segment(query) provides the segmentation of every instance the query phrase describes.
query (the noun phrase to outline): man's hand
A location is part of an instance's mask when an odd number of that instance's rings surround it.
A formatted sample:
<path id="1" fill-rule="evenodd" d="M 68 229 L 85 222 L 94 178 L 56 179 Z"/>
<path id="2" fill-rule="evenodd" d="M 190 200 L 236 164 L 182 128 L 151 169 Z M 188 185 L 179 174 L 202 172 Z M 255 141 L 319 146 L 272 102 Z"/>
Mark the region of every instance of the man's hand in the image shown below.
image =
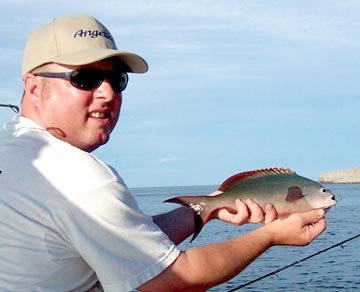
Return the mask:
<path id="1" fill-rule="evenodd" d="M 264 223 L 266 224 L 275 220 L 277 216 L 275 208 L 269 203 L 265 208 L 265 213 L 262 209 L 254 200 L 248 199 L 244 202 L 239 199 L 235 200 L 236 211 L 231 209 L 223 208 L 218 210 L 214 212 L 213 217 L 232 224 L 237 225 L 242 225 L 246 223 Z"/>
<path id="2" fill-rule="evenodd" d="M 292 214 L 285 218 L 278 219 L 262 227 L 266 231 L 272 236 L 273 240 L 273 245 L 288 245 L 301 246 L 309 244 L 312 241 L 318 236 L 326 229 L 325 212 L 323 209 L 318 209 L 303 213 L 296 213 Z"/>

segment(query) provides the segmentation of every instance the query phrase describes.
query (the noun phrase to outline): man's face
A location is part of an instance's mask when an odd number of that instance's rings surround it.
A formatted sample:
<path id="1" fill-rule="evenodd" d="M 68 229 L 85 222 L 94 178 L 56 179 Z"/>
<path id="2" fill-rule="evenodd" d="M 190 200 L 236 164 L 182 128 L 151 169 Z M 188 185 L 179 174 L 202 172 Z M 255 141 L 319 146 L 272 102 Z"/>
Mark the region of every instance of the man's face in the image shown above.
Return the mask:
<path id="1" fill-rule="evenodd" d="M 91 90 L 82 90 L 75 87 L 66 79 L 37 77 L 35 78 L 41 78 L 40 100 L 38 106 L 38 122 L 51 133 L 58 138 L 67 142 L 85 151 L 90 152 L 109 141 L 109 137 L 117 122 L 120 112 L 122 100 L 122 93 L 115 93 L 106 78 L 99 87 Z M 81 67 L 83 68 L 96 68 L 109 71 L 113 70 L 114 63 L 109 60 L 105 60 Z M 63 66 L 56 64 L 50 64 L 46 66 L 46 72 L 65 72 L 80 68 L 79 67 Z"/>

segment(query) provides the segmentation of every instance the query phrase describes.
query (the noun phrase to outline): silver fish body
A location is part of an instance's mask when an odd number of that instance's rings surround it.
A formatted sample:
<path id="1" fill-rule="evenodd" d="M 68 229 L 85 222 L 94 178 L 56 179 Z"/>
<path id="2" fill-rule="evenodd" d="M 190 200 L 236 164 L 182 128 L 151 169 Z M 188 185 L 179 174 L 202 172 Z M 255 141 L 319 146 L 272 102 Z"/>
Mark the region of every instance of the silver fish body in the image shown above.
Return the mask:
<path id="1" fill-rule="evenodd" d="M 230 177 L 222 183 L 218 190 L 220 194 L 213 196 L 182 196 L 169 199 L 165 201 L 180 204 L 193 209 L 195 216 L 195 231 L 192 240 L 199 234 L 203 226 L 210 218 L 212 213 L 220 208 L 225 208 L 236 211 L 235 200 L 237 198 L 244 200 L 251 198 L 264 209 L 267 204 L 271 203 L 275 208 L 279 218 L 283 217 L 296 212 L 305 212 L 313 209 L 320 208 L 327 210 L 337 202 L 333 193 L 320 184 L 307 178 L 298 175 L 293 171 L 289 169 L 279 168 L 268 168 L 240 173 Z"/>

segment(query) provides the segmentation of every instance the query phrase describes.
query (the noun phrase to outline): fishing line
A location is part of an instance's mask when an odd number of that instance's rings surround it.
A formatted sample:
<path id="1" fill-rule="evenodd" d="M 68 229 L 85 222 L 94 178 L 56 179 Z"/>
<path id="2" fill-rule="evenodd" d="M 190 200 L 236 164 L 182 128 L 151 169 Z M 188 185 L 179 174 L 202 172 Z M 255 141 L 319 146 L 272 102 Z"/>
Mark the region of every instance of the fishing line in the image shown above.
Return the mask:
<path id="1" fill-rule="evenodd" d="M 7 107 L 11 109 L 16 113 L 19 113 L 19 107 L 15 105 L 9 104 L 0 104 L 0 107 Z"/>
<path id="2" fill-rule="evenodd" d="M 341 242 L 335 244 L 331 246 L 313 254 L 297 261 L 278 269 L 274 271 L 264 275 L 258 278 L 248 282 L 244 284 L 230 290 L 227 292 L 231 292 L 236 291 L 242 288 L 259 281 L 270 276 L 275 275 L 280 272 L 291 267 L 307 260 L 320 254 L 330 250 L 336 247 L 341 246 L 346 243 L 360 237 L 360 234 L 358 234 Z"/>

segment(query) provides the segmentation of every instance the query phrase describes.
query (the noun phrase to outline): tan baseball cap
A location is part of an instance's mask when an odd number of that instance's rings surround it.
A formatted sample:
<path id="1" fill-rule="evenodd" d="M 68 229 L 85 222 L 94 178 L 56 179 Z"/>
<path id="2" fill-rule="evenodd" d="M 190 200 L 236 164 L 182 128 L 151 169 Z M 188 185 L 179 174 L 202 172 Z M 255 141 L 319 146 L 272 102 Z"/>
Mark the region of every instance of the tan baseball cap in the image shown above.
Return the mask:
<path id="1" fill-rule="evenodd" d="M 53 19 L 50 23 L 39 28 L 31 34 L 25 48 L 22 70 L 22 76 L 36 68 L 44 64 L 52 62 L 65 65 L 85 65 L 111 57 L 117 57 L 123 61 L 129 68 L 128 72 L 140 73 L 144 73 L 148 70 L 148 66 L 145 60 L 141 57 L 133 53 L 118 50 L 114 40 L 111 34 L 105 26 L 92 16 L 81 14 L 64 16 Z"/>

